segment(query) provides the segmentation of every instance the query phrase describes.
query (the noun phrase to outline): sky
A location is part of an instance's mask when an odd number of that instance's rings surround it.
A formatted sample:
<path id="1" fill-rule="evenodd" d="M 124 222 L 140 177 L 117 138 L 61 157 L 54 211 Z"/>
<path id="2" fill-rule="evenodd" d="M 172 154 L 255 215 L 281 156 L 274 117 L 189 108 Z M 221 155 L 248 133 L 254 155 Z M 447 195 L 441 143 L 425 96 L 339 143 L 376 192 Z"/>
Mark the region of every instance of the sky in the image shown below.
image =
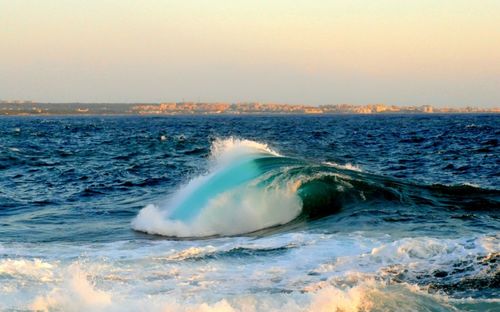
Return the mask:
<path id="1" fill-rule="evenodd" d="M 316 105 L 348 103 L 355 104 L 383 103 L 394 105 L 415 105 L 500 107 L 500 0 L 315 0 L 198 0 L 114 0 L 0 0 L 0 99 L 21 99 L 45 102 L 119 102 L 216 101 L 228 102 L 251 101 Z"/>

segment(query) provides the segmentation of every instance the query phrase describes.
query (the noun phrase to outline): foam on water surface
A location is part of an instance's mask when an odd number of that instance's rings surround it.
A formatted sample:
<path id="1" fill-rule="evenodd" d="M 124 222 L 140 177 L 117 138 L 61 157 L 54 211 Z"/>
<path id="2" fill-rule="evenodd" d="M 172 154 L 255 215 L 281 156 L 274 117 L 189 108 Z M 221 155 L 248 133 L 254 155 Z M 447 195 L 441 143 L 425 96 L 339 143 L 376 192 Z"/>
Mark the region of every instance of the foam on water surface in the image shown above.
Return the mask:
<path id="1" fill-rule="evenodd" d="M 122 242 L 82 246 L 86 253 L 61 246 L 48 245 L 28 246 L 3 246 L 4 255 L 0 262 L 0 309 L 10 309 L 14 307 L 47 311 L 57 310 L 72 311 L 217 311 L 226 309 L 230 311 L 277 311 L 281 310 L 304 311 L 380 311 L 397 309 L 401 311 L 426 310 L 454 311 L 460 304 L 475 307 L 493 307 L 500 302 L 479 297 L 463 300 L 455 297 L 453 291 L 428 293 L 428 284 L 439 283 L 442 278 L 432 276 L 433 272 L 448 272 L 447 285 L 452 285 L 466 278 L 480 278 L 486 262 L 477 261 L 478 258 L 494 257 L 500 243 L 499 236 L 479 236 L 472 239 L 396 238 L 385 234 L 377 237 L 361 232 L 346 234 L 317 234 L 299 232 L 258 238 L 223 238 L 200 241 L 150 241 Z M 29 250 L 33 254 L 47 254 L 45 258 L 16 257 L 16 253 Z M 54 250 L 59 250 L 60 254 L 55 257 Z M 459 273 L 456 269 L 467 269 Z"/>

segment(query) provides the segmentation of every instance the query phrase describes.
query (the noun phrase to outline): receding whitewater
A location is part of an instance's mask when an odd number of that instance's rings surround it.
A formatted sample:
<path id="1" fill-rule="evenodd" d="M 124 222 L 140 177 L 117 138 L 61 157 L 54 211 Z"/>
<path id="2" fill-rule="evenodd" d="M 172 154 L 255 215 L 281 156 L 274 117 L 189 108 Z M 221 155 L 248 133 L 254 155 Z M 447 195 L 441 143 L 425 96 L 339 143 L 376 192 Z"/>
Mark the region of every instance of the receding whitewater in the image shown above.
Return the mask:
<path id="1" fill-rule="evenodd" d="M 0 311 L 85 311 L 500 311 L 500 147 L 500 121 L 498 115 L 380 115 L 376 116 L 116 117 L 0 117 Z"/>

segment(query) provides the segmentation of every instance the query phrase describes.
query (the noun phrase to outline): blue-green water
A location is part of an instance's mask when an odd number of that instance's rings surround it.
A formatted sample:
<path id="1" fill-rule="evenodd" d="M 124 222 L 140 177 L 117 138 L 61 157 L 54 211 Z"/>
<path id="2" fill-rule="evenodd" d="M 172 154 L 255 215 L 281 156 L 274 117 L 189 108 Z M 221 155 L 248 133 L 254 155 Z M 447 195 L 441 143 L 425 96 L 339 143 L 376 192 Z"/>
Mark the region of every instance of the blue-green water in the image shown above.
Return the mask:
<path id="1" fill-rule="evenodd" d="M 396 310 L 446 311 L 467 310 L 480 311 L 500 309 L 500 275 L 498 266 L 500 247 L 500 124 L 498 115 L 438 115 L 376 116 L 114 117 L 0 117 L 0 310 L 152 311 L 179 310 L 267 311 L 271 310 L 310 311 L 387 311 Z"/>

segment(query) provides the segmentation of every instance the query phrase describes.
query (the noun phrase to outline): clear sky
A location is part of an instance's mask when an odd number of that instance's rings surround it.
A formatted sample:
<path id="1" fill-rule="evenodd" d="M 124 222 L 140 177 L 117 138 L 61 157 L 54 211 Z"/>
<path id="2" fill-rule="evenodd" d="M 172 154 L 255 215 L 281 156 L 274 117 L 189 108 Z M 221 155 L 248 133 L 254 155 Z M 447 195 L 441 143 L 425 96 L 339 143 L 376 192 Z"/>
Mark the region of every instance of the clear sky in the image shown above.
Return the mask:
<path id="1" fill-rule="evenodd" d="M 500 107 L 500 0 L 271 0 L 208 0 L 204 1 L 180 0 L 84 0 L 0 0 L 0 99 L 23 99 L 58 102 L 71 101 L 100 102 L 218 101 L 254 101 L 304 104 L 381 103 L 401 105 L 430 104 L 437 106 L 471 106 Z"/>

